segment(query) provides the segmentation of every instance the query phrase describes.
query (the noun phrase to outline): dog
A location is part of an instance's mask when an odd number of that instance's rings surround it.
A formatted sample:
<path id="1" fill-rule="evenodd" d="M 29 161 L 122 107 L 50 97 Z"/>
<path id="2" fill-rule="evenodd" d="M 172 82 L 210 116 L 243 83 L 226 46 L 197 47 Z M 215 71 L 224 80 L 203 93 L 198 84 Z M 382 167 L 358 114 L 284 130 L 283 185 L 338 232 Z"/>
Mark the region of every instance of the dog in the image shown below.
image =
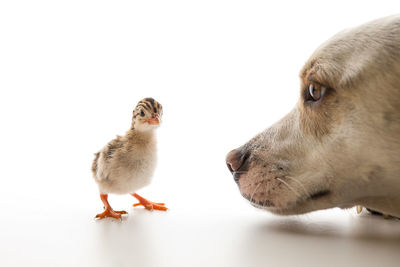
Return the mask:
<path id="1" fill-rule="evenodd" d="M 367 23 L 358 27 L 342 31 L 323 44 L 313 53 L 300 72 L 300 98 L 296 106 L 282 119 L 240 147 L 229 152 L 226 158 L 226 163 L 234 178 L 243 197 L 256 207 L 281 215 L 295 215 L 328 208 L 339 207 L 344 209 L 359 205 L 384 214 L 400 217 L 400 15 L 394 15 Z"/>

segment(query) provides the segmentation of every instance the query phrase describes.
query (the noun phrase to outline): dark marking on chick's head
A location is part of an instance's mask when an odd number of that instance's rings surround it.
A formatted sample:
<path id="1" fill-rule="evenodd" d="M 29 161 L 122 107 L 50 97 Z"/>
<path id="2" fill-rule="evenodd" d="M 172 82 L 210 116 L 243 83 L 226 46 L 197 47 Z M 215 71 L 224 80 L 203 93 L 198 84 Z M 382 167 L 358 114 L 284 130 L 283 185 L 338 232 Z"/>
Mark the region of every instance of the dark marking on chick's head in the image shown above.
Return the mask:
<path id="1" fill-rule="evenodd" d="M 145 98 L 144 100 L 151 103 L 152 107 L 154 104 L 155 100 L 152 98 Z"/>

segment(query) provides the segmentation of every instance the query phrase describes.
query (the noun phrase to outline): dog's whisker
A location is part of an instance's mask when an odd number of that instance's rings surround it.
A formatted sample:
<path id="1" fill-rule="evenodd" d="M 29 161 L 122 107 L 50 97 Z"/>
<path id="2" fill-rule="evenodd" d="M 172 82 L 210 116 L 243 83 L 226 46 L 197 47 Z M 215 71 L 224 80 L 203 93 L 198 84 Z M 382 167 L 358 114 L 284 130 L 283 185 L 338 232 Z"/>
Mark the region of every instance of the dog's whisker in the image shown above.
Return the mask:
<path id="1" fill-rule="evenodd" d="M 253 197 L 259 187 L 260 187 L 261 183 L 259 183 L 256 187 L 251 195 L 250 200 L 250 202 L 253 202 Z"/>
<path id="2" fill-rule="evenodd" d="M 292 180 L 298 184 L 303 188 L 304 192 L 307 196 L 308 197 L 310 198 L 311 196 L 304 185 L 299 181 L 293 177 L 289 176 L 286 176 L 284 177 Z"/>
<path id="3" fill-rule="evenodd" d="M 285 185 L 294 193 L 299 197 L 301 197 L 301 194 L 300 194 L 288 184 L 288 183 L 281 179 L 277 177 L 276 179 Z"/>
<path id="4" fill-rule="evenodd" d="M 304 192 L 306 195 L 313 208 L 314 210 L 315 208 L 315 203 L 313 199 L 311 198 L 311 194 L 307 191 L 306 187 L 299 181 L 293 177 L 289 176 L 285 176 L 285 177 L 290 179 L 296 182 L 297 183 L 303 188 Z"/>
<path id="5" fill-rule="evenodd" d="M 265 200 L 264 198 L 264 202 L 263 200 L 262 205 L 264 207 L 268 200 L 264 195 Z M 266 192 L 268 187 L 268 185 L 266 184 L 264 184 L 264 192 Z"/>
<path id="6" fill-rule="evenodd" d="M 242 186 L 241 185 L 241 189 L 245 189 L 249 187 L 254 185 L 258 185 L 263 183 L 266 181 L 262 180 L 259 180 L 261 181 L 256 181 L 253 183 Z"/>

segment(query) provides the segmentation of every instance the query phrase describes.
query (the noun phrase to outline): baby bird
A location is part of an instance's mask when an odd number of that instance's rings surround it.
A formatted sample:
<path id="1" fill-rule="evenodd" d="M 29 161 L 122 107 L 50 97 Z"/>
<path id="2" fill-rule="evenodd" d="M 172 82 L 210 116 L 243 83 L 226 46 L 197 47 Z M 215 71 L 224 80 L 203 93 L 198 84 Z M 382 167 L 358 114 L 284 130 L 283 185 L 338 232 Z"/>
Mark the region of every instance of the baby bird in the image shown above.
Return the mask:
<path id="1" fill-rule="evenodd" d="M 125 194 L 129 193 L 139 201 L 134 207 L 142 205 L 148 210 L 168 210 L 163 203 L 153 203 L 135 193 L 135 191 L 149 184 L 156 166 L 156 142 L 155 129 L 159 127 L 163 111 L 161 104 L 156 101 L 152 98 L 145 98 L 138 103 L 133 112 L 132 122 L 131 127 L 124 136 L 118 136 L 107 144 L 103 149 L 96 153 L 92 165 L 92 170 L 93 176 L 98 185 L 100 193 L 100 197 L 104 205 L 104 212 L 96 215 L 96 218 L 102 219 L 106 217 L 121 218 L 121 215 L 128 213 L 125 211 L 116 211 L 112 209 L 108 201 L 108 193 Z"/>

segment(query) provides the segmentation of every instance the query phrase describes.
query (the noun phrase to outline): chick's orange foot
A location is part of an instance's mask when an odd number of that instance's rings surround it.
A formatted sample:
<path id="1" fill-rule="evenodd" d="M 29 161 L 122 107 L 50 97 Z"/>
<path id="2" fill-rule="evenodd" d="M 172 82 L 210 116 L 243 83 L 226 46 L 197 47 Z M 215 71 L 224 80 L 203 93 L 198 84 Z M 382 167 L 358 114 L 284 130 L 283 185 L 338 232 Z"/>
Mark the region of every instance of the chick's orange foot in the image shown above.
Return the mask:
<path id="1" fill-rule="evenodd" d="M 95 218 L 98 219 L 102 219 L 108 217 L 116 218 L 117 219 L 121 219 L 121 215 L 123 214 L 127 214 L 127 212 L 125 211 L 115 211 L 111 209 L 106 209 L 103 213 L 97 214 Z"/>
<path id="2" fill-rule="evenodd" d="M 117 219 L 121 219 L 121 215 L 123 214 L 127 214 L 127 212 L 125 211 L 116 211 L 112 209 L 108 201 L 108 195 L 106 194 L 100 194 L 100 198 L 102 201 L 103 202 L 105 211 L 103 213 L 97 214 L 95 218 L 98 219 L 102 219 L 108 217 L 116 218 Z"/>
<path id="3" fill-rule="evenodd" d="M 168 209 L 165 207 L 165 203 L 158 203 L 152 202 L 146 199 L 135 193 L 131 195 L 136 198 L 139 202 L 140 203 L 136 203 L 132 206 L 136 207 L 139 206 L 143 206 L 148 210 L 158 210 L 165 211 Z"/>

